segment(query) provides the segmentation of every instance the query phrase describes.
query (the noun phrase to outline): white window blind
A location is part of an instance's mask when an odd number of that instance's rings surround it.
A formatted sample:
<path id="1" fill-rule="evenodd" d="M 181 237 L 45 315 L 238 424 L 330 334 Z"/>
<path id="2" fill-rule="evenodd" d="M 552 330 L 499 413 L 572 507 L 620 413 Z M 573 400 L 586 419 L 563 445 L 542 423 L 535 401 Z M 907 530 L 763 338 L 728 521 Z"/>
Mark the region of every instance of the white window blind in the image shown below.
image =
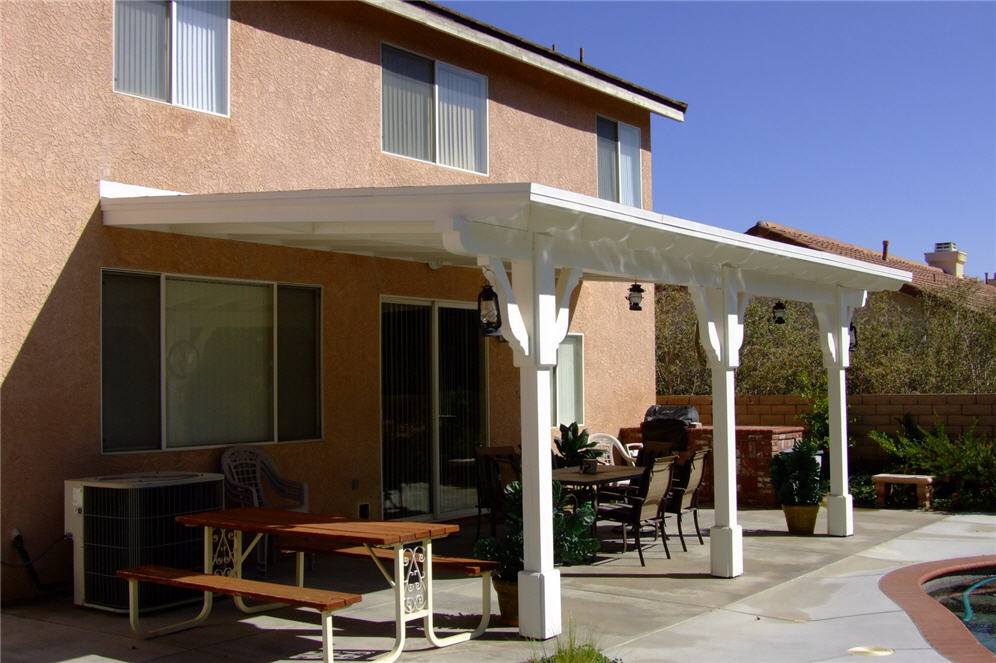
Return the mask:
<path id="1" fill-rule="evenodd" d="M 485 157 L 486 149 L 486 81 L 480 76 L 439 62 L 437 68 L 439 119 L 439 160 L 442 164 L 483 173 L 486 169 Z"/>
<path id="2" fill-rule="evenodd" d="M 639 128 L 598 116 L 596 127 L 598 196 L 603 199 L 638 207 L 642 206 L 641 149 L 641 132 Z"/>
<path id="3" fill-rule="evenodd" d="M 175 90 L 174 100 L 176 104 L 191 108 L 223 114 L 227 112 L 228 48 L 228 3 L 210 0 L 180 2 L 176 3 Z"/>
<path id="4" fill-rule="evenodd" d="M 557 363 L 551 383 L 552 396 L 551 411 L 553 417 L 552 426 L 574 423 L 584 424 L 583 365 L 583 336 L 571 334 L 567 336 L 558 348 Z"/>
<path id="5" fill-rule="evenodd" d="M 382 148 L 386 152 L 482 173 L 487 172 L 487 80 L 483 76 L 385 45 L 382 49 Z"/>
<path id="6" fill-rule="evenodd" d="M 115 89 L 119 91 L 168 102 L 170 91 L 170 3 L 166 1 L 119 1 L 115 5 L 115 43 L 114 47 Z"/>
<path id="7" fill-rule="evenodd" d="M 228 113 L 229 45 L 229 2 L 218 0 L 115 0 L 114 50 L 115 90 L 171 103 L 194 109 L 223 114 Z"/>

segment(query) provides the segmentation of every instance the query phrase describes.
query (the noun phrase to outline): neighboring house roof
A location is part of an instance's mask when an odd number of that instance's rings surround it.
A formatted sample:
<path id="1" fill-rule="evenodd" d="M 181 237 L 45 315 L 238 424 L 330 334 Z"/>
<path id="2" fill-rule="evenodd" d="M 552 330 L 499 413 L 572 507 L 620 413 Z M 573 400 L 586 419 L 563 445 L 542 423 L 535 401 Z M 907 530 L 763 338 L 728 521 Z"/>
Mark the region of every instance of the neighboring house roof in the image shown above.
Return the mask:
<path id="1" fill-rule="evenodd" d="M 913 279 L 911 283 L 903 285 L 900 291 L 915 296 L 925 291 L 940 292 L 966 282 L 977 284 L 973 294 L 978 304 L 982 306 L 996 305 L 996 286 L 984 284 L 980 280 L 969 278 L 959 278 L 936 267 L 890 254 L 883 260 L 882 251 L 868 249 L 772 222 L 760 221 L 747 230 L 746 234 L 769 239 L 793 245 L 827 252 L 878 265 L 891 267 L 913 273 Z"/>
<path id="2" fill-rule="evenodd" d="M 561 53 L 537 44 L 432 2 L 401 2 L 397 0 L 363 0 L 370 4 L 486 48 L 637 105 L 659 115 L 682 121 L 687 108 L 687 103 L 675 100 L 605 72 Z"/>

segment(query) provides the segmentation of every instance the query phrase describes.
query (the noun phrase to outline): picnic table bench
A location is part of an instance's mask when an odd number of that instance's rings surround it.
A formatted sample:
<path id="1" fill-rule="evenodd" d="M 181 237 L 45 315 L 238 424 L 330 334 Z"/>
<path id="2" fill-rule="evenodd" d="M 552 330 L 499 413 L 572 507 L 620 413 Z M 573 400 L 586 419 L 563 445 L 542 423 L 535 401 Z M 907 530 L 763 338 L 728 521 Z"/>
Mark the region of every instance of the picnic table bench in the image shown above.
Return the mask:
<path id="1" fill-rule="evenodd" d="M 385 579 L 393 586 L 394 576 L 385 569 L 383 562 L 394 562 L 394 553 L 391 549 L 368 545 L 344 547 L 331 542 L 292 536 L 284 536 L 279 539 L 279 548 L 286 552 L 297 553 L 298 583 L 302 585 L 302 556 L 306 553 L 323 553 L 355 558 L 373 558 Z M 433 570 L 442 569 L 459 573 L 468 577 L 482 577 L 482 599 L 481 620 L 469 637 L 474 638 L 485 632 L 490 620 L 491 606 L 491 574 L 500 566 L 499 562 L 479 559 L 433 554 L 431 561 Z"/>
<path id="2" fill-rule="evenodd" d="M 129 619 L 133 631 L 145 639 L 193 627 L 203 622 L 211 612 L 213 601 L 213 593 L 217 593 L 288 605 L 305 607 L 317 610 L 321 613 L 323 661 L 331 663 L 333 659 L 332 646 L 332 612 L 359 602 L 362 597 L 357 594 L 329 590 L 277 584 L 229 576 L 214 575 L 157 565 L 147 565 L 118 571 L 117 575 L 127 580 L 129 585 Z M 140 582 L 154 583 L 204 592 L 203 606 L 200 613 L 194 618 L 154 629 L 145 629 L 139 625 L 139 605 L 138 586 Z"/>
<path id="3" fill-rule="evenodd" d="M 918 504 L 928 510 L 931 508 L 933 485 L 935 479 L 934 475 L 893 474 L 887 473 L 882 473 L 871 476 L 876 489 L 876 506 L 884 506 L 893 485 L 908 484 L 915 484 Z"/>

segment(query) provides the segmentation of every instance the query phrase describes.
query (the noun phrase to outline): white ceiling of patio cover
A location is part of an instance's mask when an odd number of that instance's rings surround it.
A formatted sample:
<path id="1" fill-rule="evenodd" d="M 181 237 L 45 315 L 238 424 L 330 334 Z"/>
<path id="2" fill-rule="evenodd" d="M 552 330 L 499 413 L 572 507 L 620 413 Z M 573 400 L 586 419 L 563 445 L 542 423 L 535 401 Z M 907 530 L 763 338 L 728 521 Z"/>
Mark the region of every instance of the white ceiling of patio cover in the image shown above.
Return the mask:
<path id="1" fill-rule="evenodd" d="M 544 249 L 555 266 L 580 268 L 585 279 L 653 282 L 720 287 L 725 266 L 739 280 L 745 293 L 824 302 L 837 287 L 853 290 L 894 290 L 912 279 L 910 273 L 826 253 L 780 243 L 532 183 L 370 188 L 124 197 L 101 196 L 103 225 L 451 265 L 478 266 L 478 256 L 498 256 L 505 260 L 533 260 L 534 235 L 550 237 Z"/>

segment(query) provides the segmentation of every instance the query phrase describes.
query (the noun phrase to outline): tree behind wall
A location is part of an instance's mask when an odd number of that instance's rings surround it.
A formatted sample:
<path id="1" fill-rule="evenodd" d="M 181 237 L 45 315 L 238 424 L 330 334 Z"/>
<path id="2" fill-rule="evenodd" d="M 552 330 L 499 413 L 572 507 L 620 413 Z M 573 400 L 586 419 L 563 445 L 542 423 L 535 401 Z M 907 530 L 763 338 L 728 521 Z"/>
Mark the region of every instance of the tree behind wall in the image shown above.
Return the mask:
<path id="1" fill-rule="evenodd" d="M 851 366 L 847 373 L 849 393 L 996 393 L 996 305 L 981 305 L 972 288 L 989 287 L 969 280 L 942 294 L 926 293 L 916 299 L 899 297 L 892 293 L 870 293 L 867 305 L 856 313 L 854 320 L 859 336 L 859 348 L 851 354 Z M 745 313 L 745 332 L 736 379 L 737 394 L 773 394 L 802 393 L 811 381 L 825 386 L 825 371 L 818 342 L 817 325 L 811 304 L 786 301 L 786 324 L 776 325 L 771 318 L 772 298 L 753 298 Z M 659 394 L 710 394 L 710 374 L 697 334 L 697 322 L 688 289 L 676 286 L 657 287 L 657 385 Z"/>

